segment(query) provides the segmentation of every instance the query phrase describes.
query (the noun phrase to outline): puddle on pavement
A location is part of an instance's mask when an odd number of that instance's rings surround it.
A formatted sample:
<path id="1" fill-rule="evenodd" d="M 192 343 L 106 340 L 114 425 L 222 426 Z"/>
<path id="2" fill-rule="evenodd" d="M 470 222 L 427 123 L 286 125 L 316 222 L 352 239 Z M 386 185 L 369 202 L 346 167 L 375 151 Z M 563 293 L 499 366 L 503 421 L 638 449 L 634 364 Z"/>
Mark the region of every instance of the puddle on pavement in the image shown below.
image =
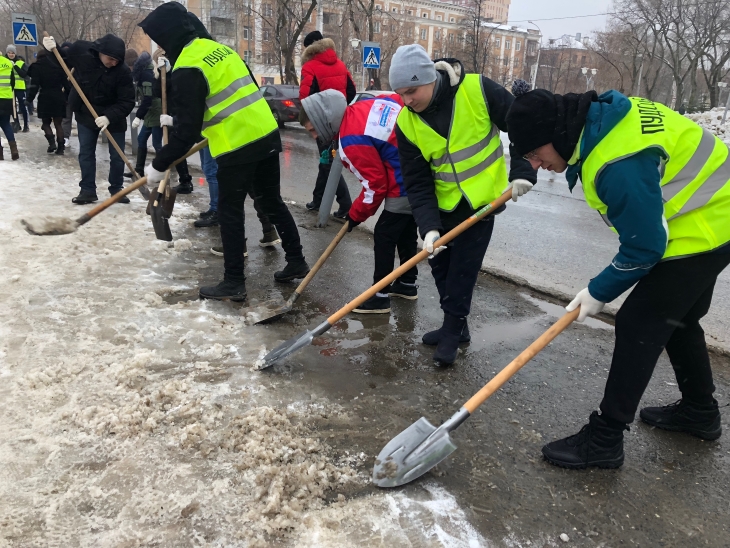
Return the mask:
<path id="1" fill-rule="evenodd" d="M 536 298 L 524 293 L 520 293 L 520 296 L 532 304 L 540 308 L 544 312 L 556 318 L 562 317 L 566 312 L 564 307 L 542 300 Z M 587 318 L 582 324 L 592 328 L 601 329 L 614 330 L 613 326 L 600 320 L 593 318 Z"/>

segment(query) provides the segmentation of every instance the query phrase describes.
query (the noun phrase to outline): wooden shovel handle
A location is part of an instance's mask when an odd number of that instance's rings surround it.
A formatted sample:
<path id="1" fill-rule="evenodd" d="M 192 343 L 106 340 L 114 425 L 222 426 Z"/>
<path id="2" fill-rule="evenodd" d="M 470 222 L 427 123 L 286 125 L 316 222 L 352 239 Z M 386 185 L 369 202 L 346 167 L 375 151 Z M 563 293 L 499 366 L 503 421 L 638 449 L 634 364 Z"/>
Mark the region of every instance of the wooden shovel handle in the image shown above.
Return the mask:
<path id="1" fill-rule="evenodd" d="M 160 70 L 161 91 L 162 97 L 162 114 L 167 115 L 167 95 L 166 72 L 166 66 L 163 66 Z M 171 170 L 168 168 L 158 186 L 158 194 L 154 204 L 155 208 L 157 206 L 166 187 L 169 181 Z M 168 127 L 166 126 L 162 126 L 163 132 L 163 145 L 167 145 L 169 140 Z"/>
<path id="2" fill-rule="evenodd" d="M 110 206 L 117 202 L 119 198 L 130 193 L 146 183 L 148 178 L 142 177 L 123 189 L 92 209 L 77 220 L 77 224 L 83 224 Z M 207 146 L 209 140 L 206 138 L 192 147 L 184 156 L 174 161 L 169 168 L 171 168 Z"/>
<path id="3" fill-rule="evenodd" d="M 307 275 L 302 281 L 295 291 L 297 294 L 301 294 L 321 267 L 326 261 L 345 235 L 349 226 L 349 220 L 343 226 L 318 260 Z"/>
<path id="4" fill-rule="evenodd" d="M 578 317 L 580 310 L 580 306 L 578 308 L 564 315 L 526 349 L 521 353 L 509 364 L 494 377 L 478 392 L 463 405 L 470 413 L 474 413 L 478 407 L 504 384 L 518 371 L 535 356 Z"/>
<path id="5" fill-rule="evenodd" d="M 79 86 L 71 71 L 66 64 L 57 48 L 53 48 L 53 51 L 59 63 L 84 103 L 89 111 L 95 119 L 98 118 L 98 115 Z M 122 150 L 113 138 L 108 129 L 104 129 L 104 133 L 122 159 L 130 170 L 135 180 L 140 178 L 133 166 Z M 43 31 L 44 37 L 49 37 L 48 31 Z M 139 188 L 140 184 L 134 188 Z"/>
<path id="6" fill-rule="evenodd" d="M 430 254 L 425 248 L 377 283 L 329 317 L 327 321 L 331 326 L 380 291 L 413 267 L 428 257 Z M 437 240 L 434 244 L 434 247 L 444 246 L 484 217 L 492 213 L 507 202 L 512 196 L 511 187 L 494 201 L 483 207 L 474 214 Z"/>

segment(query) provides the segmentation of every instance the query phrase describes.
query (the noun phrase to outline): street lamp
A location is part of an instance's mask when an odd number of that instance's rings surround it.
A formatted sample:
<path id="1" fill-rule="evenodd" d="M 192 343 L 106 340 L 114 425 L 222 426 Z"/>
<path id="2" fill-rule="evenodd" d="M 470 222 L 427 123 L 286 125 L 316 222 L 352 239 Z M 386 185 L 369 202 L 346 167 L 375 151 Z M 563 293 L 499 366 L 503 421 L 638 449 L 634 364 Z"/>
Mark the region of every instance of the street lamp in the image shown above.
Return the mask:
<path id="1" fill-rule="evenodd" d="M 597 73 L 597 69 L 595 68 L 590 69 L 584 66 L 581 70 L 586 79 L 586 91 L 589 91 L 594 82 L 595 76 Z M 589 70 L 592 76 L 588 76 Z"/>
<path id="2" fill-rule="evenodd" d="M 722 124 L 724 125 L 726 120 L 728 109 L 730 106 L 730 93 L 728 93 L 728 95 L 726 103 L 725 111 L 724 111 L 721 123 Z M 717 84 L 720 89 L 720 95 L 722 91 L 722 90 L 727 87 L 728 84 L 725 82 L 718 82 L 718 84 Z"/>
<path id="3" fill-rule="evenodd" d="M 354 50 L 359 51 L 361 44 L 361 40 L 353 37 L 350 41 L 351 45 Z M 365 75 L 364 62 L 361 70 L 362 75 L 361 78 L 361 91 L 365 90 Z"/>
<path id="4" fill-rule="evenodd" d="M 539 65 L 541 49 L 541 45 L 542 33 L 540 27 L 532 21 L 528 21 L 528 23 L 533 25 L 537 27 L 539 33 L 538 50 L 537 58 L 531 88 L 533 90 L 535 89 L 537 80 L 537 74 L 539 69 Z"/>

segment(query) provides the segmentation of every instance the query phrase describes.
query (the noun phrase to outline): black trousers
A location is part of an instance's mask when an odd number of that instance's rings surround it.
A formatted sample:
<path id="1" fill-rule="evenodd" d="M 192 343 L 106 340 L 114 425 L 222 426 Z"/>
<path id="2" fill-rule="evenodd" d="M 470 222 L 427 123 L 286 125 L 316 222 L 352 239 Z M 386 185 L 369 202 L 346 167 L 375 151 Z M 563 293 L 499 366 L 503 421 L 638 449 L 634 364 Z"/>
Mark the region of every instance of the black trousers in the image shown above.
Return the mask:
<path id="1" fill-rule="evenodd" d="M 730 262 L 730 254 L 713 253 L 662 262 L 655 266 L 634 288 L 617 314 L 615 328 L 616 340 L 611 367 L 600 409 L 606 416 L 625 423 L 632 422 L 642 396 L 650 380 L 661 352 L 666 350 L 674 370 L 682 397 L 698 403 L 710 403 L 715 389 L 703 330 L 699 321 L 709 310 L 717 277 Z"/>
<path id="2" fill-rule="evenodd" d="M 288 261 L 304 258 L 297 227 L 293 218 L 280 194 L 280 169 L 278 154 L 260 161 L 247 164 L 218 167 L 219 199 L 218 215 L 224 252 L 224 267 L 226 277 L 238 280 L 244 279 L 244 263 L 243 254 L 245 239 L 244 216 L 244 203 L 247 195 L 252 191 L 263 212 L 277 228 Z"/>
<path id="3" fill-rule="evenodd" d="M 468 316 L 470 309 L 474 288 L 491 238 L 494 226 L 494 217 L 487 217 L 486 220 L 478 222 L 450 242 L 446 249 L 428 261 L 440 296 L 440 304 L 444 313 L 461 318 Z"/>
<path id="4" fill-rule="evenodd" d="M 397 249 L 401 265 L 417 254 L 417 227 L 414 217 L 410 214 L 403 214 L 383 211 L 375 225 L 374 234 L 374 259 L 375 263 L 374 278 L 374 284 L 381 280 L 393 271 L 396 248 Z M 417 278 L 418 268 L 414 266 L 399 278 L 401 282 L 413 284 Z"/>
<path id="5" fill-rule="evenodd" d="M 56 130 L 56 139 L 58 144 L 60 145 L 64 143 L 64 133 L 62 125 L 62 118 L 58 117 L 52 118 L 48 117 L 42 119 L 42 125 L 41 127 L 47 137 L 53 137 L 53 132 L 51 126 L 52 122 Z"/>
<path id="6" fill-rule="evenodd" d="M 331 169 L 331 163 L 327 164 L 319 163 L 318 173 L 313 194 L 313 201 L 317 206 L 321 203 Z M 343 176 L 340 176 L 336 192 L 336 199 L 340 210 L 348 211 L 352 205 L 352 201 L 346 184 Z M 318 148 L 320 155 L 327 147 L 323 147 L 318 143 Z"/>

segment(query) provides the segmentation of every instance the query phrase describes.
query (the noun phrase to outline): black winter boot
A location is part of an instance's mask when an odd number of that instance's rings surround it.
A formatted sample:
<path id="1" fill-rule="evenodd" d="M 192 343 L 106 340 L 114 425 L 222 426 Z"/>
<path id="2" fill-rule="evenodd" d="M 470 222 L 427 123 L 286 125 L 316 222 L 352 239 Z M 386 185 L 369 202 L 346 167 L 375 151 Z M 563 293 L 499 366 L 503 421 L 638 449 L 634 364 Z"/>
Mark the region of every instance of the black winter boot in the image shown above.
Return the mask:
<path id="1" fill-rule="evenodd" d="M 299 259 L 288 260 L 284 269 L 274 273 L 274 279 L 278 282 L 286 282 L 306 277 L 310 269 L 304 258 Z"/>
<path id="2" fill-rule="evenodd" d="M 670 431 L 685 432 L 705 440 L 717 440 L 722 434 L 721 418 L 717 401 L 713 399 L 711 404 L 697 404 L 686 399 L 681 399 L 674 403 L 663 407 L 646 407 L 640 411 L 640 417 L 645 423 L 658 428 Z"/>
<path id="3" fill-rule="evenodd" d="M 193 192 L 192 178 L 188 179 L 180 179 L 178 185 L 174 187 L 175 191 L 179 194 L 189 194 Z"/>
<path id="4" fill-rule="evenodd" d="M 11 159 L 14 160 L 18 160 L 19 158 L 19 154 L 16 141 L 9 141 L 8 144 L 11 151 Z"/>
<path id="5" fill-rule="evenodd" d="M 238 302 L 246 300 L 247 295 L 244 277 L 236 278 L 225 275 L 223 281 L 214 286 L 201 287 L 199 290 L 199 296 L 204 299 L 223 300 L 229 300 Z"/>
<path id="6" fill-rule="evenodd" d="M 452 364 L 456 359 L 458 352 L 458 346 L 464 333 L 467 322 L 466 317 L 461 318 L 444 313 L 444 322 L 440 330 L 441 336 L 436 351 L 433 356 L 434 361 L 441 366 L 447 366 Z"/>
<path id="7" fill-rule="evenodd" d="M 569 469 L 584 469 L 590 466 L 602 468 L 618 468 L 624 463 L 623 438 L 623 430 L 629 431 L 628 425 L 603 417 L 594 410 L 589 419 L 589 423 L 582 428 L 577 434 L 549 443 L 542 448 L 542 452 L 546 460 L 552 464 Z"/>
<path id="8" fill-rule="evenodd" d="M 57 148 L 55 139 L 53 135 L 45 135 L 46 138 L 48 143 L 47 153 L 53 153 Z"/>
<path id="9" fill-rule="evenodd" d="M 58 140 L 58 141 L 55 153 L 57 155 L 64 155 L 65 147 L 65 140 L 63 139 Z"/>
<path id="10" fill-rule="evenodd" d="M 194 222 L 194 226 L 198 228 L 210 227 L 219 226 L 219 219 L 217 210 L 210 215 L 199 219 Z"/>
<path id="11" fill-rule="evenodd" d="M 441 339 L 441 328 L 428 332 L 424 334 L 422 338 L 422 342 L 427 345 L 434 346 L 438 345 L 438 344 Z M 468 322 L 465 326 L 460 338 L 460 343 L 468 343 L 471 339 L 469 331 Z"/>

